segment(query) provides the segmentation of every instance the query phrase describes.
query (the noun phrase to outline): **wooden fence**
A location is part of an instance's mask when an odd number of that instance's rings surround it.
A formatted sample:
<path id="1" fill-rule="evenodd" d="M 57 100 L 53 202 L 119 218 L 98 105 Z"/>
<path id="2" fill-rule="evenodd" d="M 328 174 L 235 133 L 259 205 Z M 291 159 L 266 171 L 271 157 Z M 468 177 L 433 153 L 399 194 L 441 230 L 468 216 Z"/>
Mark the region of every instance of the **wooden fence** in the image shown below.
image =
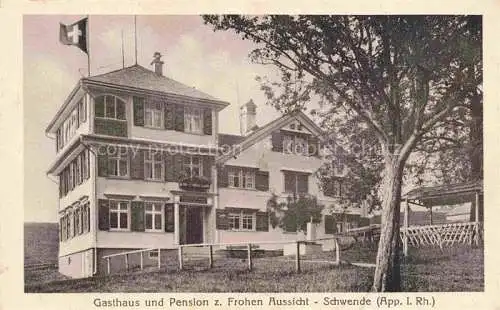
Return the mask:
<path id="1" fill-rule="evenodd" d="M 408 244 L 415 247 L 426 246 L 438 246 L 442 248 L 445 246 L 452 246 L 458 244 L 479 244 L 481 237 L 480 222 L 466 222 L 464 223 L 454 223 L 438 225 L 411 226 L 407 228 L 401 228 L 400 233 L 401 240 L 404 242 L 405 236 L 406 235 Z"/>

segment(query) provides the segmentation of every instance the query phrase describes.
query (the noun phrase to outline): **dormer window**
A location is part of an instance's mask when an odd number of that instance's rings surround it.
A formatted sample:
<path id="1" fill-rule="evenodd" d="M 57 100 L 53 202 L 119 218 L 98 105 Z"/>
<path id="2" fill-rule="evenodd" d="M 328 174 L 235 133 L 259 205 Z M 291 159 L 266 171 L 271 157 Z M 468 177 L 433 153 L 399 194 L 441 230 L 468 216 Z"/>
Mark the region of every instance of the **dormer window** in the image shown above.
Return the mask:
<path id="1" fill-rule="evenodd" d="M 109 95 L 101 96 L 95 98 L 95 116 L 101 118 L 121 120 L 126 120 L 125 103 L 124 101 L 117 97 Z"/>
<path id="2" fill-rule="evenodd" d="M 288 135 L 288 134 L 283 136 L 283 149 L 284 153 L 288 154 L 303 155 L 308 155 L 309 147 L 308 143 L 308 139 L 303 136 L 295 135 Z"/>

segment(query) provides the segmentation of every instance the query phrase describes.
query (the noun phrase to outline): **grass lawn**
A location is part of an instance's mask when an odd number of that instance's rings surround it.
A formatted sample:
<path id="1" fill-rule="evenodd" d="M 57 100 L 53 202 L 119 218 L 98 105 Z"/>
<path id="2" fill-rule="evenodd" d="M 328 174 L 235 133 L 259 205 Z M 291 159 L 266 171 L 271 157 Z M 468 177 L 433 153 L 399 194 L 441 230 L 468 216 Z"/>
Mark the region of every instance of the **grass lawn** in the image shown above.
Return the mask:
<path id="1" fill-rule="evenodd" d="M 293 258 L 277 257 L 276 258 L 254 259 L 254 271 L 245 270 L 246 262 L 240 259 L 220 259 L 215 261 L 215 267 L 211 270 L 204 268 L 207 262 L 186 265 L 187 270 L 178 271 L 171 267 L 166 270 L 143 272 L 139 272 L 76 280 L 49 280 L 43 283 L 35 281 L 38 277 L 25 273 L 25 292 L 32 292 L 365 292 L 370 290 L 374 269 L 342 264 L 338 266 L 321 263 L 303 263 L 303 273 L 295 274 Z M 484 291 L 483 248 L 461 247 L 444 250 L 443 254 L 439 249 L 412 249 L 402 269 L 403 291 Z M 341 260 L 373 263 L 377 249 L 373 246 L 353 248 L 342 253 Z M 333 260 L 336 255 L 331 252 L 325 252 L 320 255 L 307 257 L 306 259 Z"/>

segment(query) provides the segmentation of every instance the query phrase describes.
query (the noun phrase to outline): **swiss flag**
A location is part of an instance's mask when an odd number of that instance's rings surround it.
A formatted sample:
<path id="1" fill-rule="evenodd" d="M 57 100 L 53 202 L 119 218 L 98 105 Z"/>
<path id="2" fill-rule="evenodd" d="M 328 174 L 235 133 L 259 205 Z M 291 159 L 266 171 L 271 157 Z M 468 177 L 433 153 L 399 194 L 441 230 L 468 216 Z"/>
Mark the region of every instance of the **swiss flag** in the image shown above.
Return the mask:
<path id="1" fill-rule="evenodd" d="M 88 18 L 85 18 L 77 22 L 69 25 L 60 24 L 60 43 L 67 45 L 74 45 L 78 47 L 86 53 L 88 53 L 87 44 L 87 28 Z"/>

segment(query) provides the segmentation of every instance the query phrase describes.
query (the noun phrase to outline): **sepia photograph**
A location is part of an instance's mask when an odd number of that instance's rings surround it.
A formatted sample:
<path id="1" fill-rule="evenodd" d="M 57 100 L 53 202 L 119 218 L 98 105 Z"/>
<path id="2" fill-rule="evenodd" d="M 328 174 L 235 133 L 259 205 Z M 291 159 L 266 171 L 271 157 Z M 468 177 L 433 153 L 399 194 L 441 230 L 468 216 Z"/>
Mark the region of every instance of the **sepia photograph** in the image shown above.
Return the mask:
<path id="1" fill-rule="evenodd" d="M 421 292 L 484 292 L 483 89 L 483 15 L 29 15 L 22 15 L 24 151 L 24 293 L 248 293 Z M 262 300 L 232 295 L 221 301 L 223 306 L 370 306 L 370 299 L 330 296 L 316 300 L 300 295 L 274 295 Z M 164 304 L 146 305 L 188 307 L 215 306 L 203 297 L 181 298 L 171 294 Z M 434 306 L 435 300 L 408 294 L 412 297 L 381 301 L 382 306 Z M 136 301 L 102 298 L 93 299 L 94 307 L 133 307 Z"/>

